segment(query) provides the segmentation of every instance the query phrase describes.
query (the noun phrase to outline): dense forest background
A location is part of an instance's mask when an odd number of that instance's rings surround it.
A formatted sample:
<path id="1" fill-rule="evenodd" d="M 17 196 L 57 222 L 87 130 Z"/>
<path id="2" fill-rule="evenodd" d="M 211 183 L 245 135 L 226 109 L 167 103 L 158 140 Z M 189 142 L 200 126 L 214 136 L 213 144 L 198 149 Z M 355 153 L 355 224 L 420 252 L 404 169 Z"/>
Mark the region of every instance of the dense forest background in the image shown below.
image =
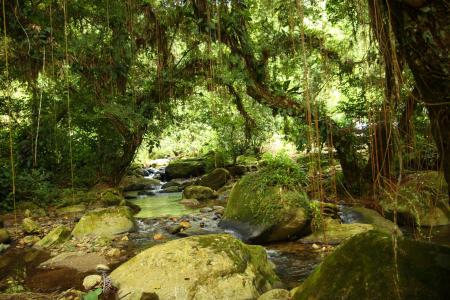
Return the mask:
<path id="1" fill-rule="evenodd" d="M 298 150 L 309 154 L 304 165 L 313 177 L 319 178 L 329 170 L 322 169 L 321 161 L 328 161 L 342 187 L 350 194 L 374 194 L 400 180 L 405 172 L 421 170 L 444 170 L 446 181 L 450 182 L 450 65 L 449 4 L 444 1 L 378 1 L 374 0 L 330 1 L 209 1 L 107 0 L 91 1 L 15 0 L 2 2 L 0 63 L 1 67 L 0 112 L 0 196 L 2 209 L 12 209 L 14 199 L 50 202 L 66 189 L 88 188 L 97 184 L 116 185 L 134 162 L 166 156 L 197 156 L 213 152 L 216 164 L 234 164 L 241 155 L 259 156 L 263 148 L 274 136 L 293 143 Z M 319 183 L 317 189 L 320 198 L 324 197 Z"/>

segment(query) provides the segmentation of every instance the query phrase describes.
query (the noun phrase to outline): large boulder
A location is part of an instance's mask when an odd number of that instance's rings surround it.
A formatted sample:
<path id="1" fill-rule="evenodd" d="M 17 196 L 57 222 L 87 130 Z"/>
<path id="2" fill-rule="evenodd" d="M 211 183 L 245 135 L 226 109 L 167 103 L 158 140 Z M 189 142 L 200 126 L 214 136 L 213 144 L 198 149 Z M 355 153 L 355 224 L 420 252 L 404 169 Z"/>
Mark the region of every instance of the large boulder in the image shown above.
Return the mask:
<path id="1" fill-rule="evenodd" d="M 125 206 L 118 207 L 111 207 L 92 211 L 84 215 L 76 225 L 71 234 L 77 238 L 89 235 L 110 237 L 117 234 L 133 231 L 135 227 L 133 215 L 131 209 Z"/>
<path id="2" fill-rule="evenodd" d="M 0 244 L 5 243 L 11 242 L 9 241 L 11 240 L 9 232 L 4 228 L 0 228 Z"/>
<path id="3" fill-rule="evenodd" d="M 192 185 L 194 186 L 188 186 L 184 189 L 183 194 L 183 198 L 188 199 L 195 199 L 199 200 L 199 201 L 212 199 L 217 198 L 217 193 L 212 190 L 212 189 L 208 187 L 200 186 Z"/>
<path id="4" fill-rule="evenodd" d="M 119 287 L 119 295 L 123 299 L 139 299 L 144 294 L 156 294 L 156 298 L 161 300 L 170 299 L 255 299 L 262 293 L 270 289 L 278 280 L 276 275 L 263 247 L 246 245 L 239 240 L 227 234 L 207 235 L 191 237 L 175 240 L 147 249 L 114 270 L 110 275 L 115 285 Z"/>
<path id="5" fill-rule="evenodd" d="M 199 180 L 196 183 L 197 185 L 204 186 L 208 187 L 214 190 L 217 190 L 225 185 L 230 178 L 231 176 L 228 170 L 227 170 L 223 168 L 217 168 L 208 174 L 204 176 Z"/>
<path id="6" fill-rule="evenodd" d="M 280 185 L 265 184 L 260 171 L 243 177 L 239 182 L 235 184 L 231 192 L 220 226 L 227 229 L 232 229 L 241 235 L 244 240 L 254 242 L 270 242 L 291 239 L 296 237 L 309 231 L 310 211 L 310 202 L 307 197 L 306 193 Z"/>
<path id="7" fill-rule="evenodd" d="M 383 195 L 380 204 L 388 218 L 392 218 L 396 209 L 399 223 L 414 224 L 418 226 L 433 226 L 446 225 L 450 224 L 450 207 L 448 203 L 448 190 L 442 173 L 435 171 L 424 171 L 415 173 L 407 176 L 398 187 L 396 191 Z"/>
<path id="8" fill-rule="evenodd" d="M 160 185 L 160 181 L 156 179 L 144 178 L 145 177 L 135 176 L 127 176 L 122 179 L 122 180 L 119 185 L 120 188 L 125 192 L 136 191 L 145 190 L 149 190 L 153 189 L 157 186 Z"/>
<path id="9" fill-rule="evenodd" d="M 50 231 L 47 235 L 35 244 L 34 247 L 39 248 L 47 248 L 64 243 L 66 241 L 70 238 L 71 234 L 71 231 L 66 226 L 62 225 L 61 225 Z"/>
<path id="10" fill-rule="evenodd" d="M 183 159 L 171 161 L 165 169 L 165 174 L 167 179 L 182 178 L 186 178 L 200 176 L 206 173 L 207 165 L 204 159 L 198 158 L 200 159 Z"/>
<path id="11" fill-rule="evenodd" d="M 450 247 L 401 238 L 395 244 L 392 237 L 376 231 L 370 231 L 354 237 L 343 244 L 328 256 L 324 260 L 299 288 L 294 295 L 293 300 L 308 299 L 447 299 L 450 294 L 450 286 L 448 282 L 450 275 Z"/>

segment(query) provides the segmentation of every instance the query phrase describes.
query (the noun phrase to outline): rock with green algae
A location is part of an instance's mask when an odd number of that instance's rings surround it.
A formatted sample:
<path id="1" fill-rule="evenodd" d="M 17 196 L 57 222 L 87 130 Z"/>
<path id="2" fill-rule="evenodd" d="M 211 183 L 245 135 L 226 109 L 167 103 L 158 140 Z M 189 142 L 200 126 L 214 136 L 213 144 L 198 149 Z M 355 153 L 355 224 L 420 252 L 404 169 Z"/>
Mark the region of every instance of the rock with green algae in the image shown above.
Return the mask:
<path id="1" fill-rule="evenodd" d="M 200 201 L 212 199 L 217 198 L 217 193 L 212 190 L 211 188 L 203 186 L 191 185 L 193 186 L 188 186 L 184 189 L 183 194 L 183 198 L 186 199 L 196 199 Z"/>
<path id="2" fill-rule="evenodd" d="M 111 207 L 92 211 L 85 214 L 75 226 L 72 232 L 73 236 L 78 238 L 91 235 L 94 236 L 104 236 L 109 237 L 118 234 L 133 231 L 135 226 L 132 210 L 125 206 L 120 206 L 118 207 Z"/>
<path id="3" fill-rule="evenodd" d="M 450 285 L 448 284 L 450 276 L 450 247 L 401 238 L 397 239 L 396 248 L 392 237 L 376 231 L 370 231 L 354 237 L 340 246 L 321 263 L 294 294 L 293 299 L 297 300 L 310 299 L 447 299 L 450 294 Z"/>
<path id="4" fill-rule="evenodd" d="M 171 161 L 164 171 L 168 179 L 181 178 L 186 178 L 198 176 L 205 174 L 207 168 L 207 164 L 205 160 L 201 158 L 195 159 L 183 159 Z"/>
<path id="5" fill-rule="evenodd" d="M 309 235 L 300 239 L 301 242 L 306 243 L 317 243 L 338 244 L 358 234 L 369 231 L 375 228 L 370 224 L 353 223 L 351 224 L 341 224 L 337 219 L 326 218 L 322 223 L 319 229 L 315 231 Z"/>
<path id="6" fill-rule="evenodd" d="M 255 299 L 280 281 L 276 275 L 263 247 L 247 245 L 230 235 L 224 234 L 214 234 L 184 238 L 171 241 L 145 250 L 120 266 L 111 273 L 111 277 L 115 285 L 119 286 L 119 296 L 123 296 L 123 299 L 139 299 L 143 293 L 155 293 L 161 299 L 199 299 Z"/>
<path id="7" fill-rule="evenodd" d="M 146 190 L 154 189 L 156 185 L 160 185 L 160 181 L 156 179 L 145 178 L 140 176 L 127 176 L 122 179 L 122 180 L 119 185 L 120 189 L 125 192 L 135 191 Z"/>
<path id="8" fill-rule="evenodd" d="M 22 228 L 24 232 L 29 234 L 38 233 L 41 231 L 41 227 L 31 218 L 24 218 L 22 221 Z"/>
<path id="9" fill-rule="evenodd" d="M 375 230 L 388 234 L 392 234 L 394 233 L 401 236 L 402 233 L 398 226 L 393 222 L 387 219 L 382 216 L 375 210 L 369 209 L 362 207 L 351 207 L 347 208 L 344 208 L 344 211 L 349 211 L 358 215 L 358 223 L 371 224 Z"/>
<path id="10" fill-rule="evenodd" d="M 429 226 L 450 225 L 450 207 L 448 201 L 448 190 L 442 172 L 432 171 L 422 171 L 406 176 L 396 191 L 385 193 L 380 200 L 380 204 L 386 216 L 392 219 L 396 209 L 397 213 L 397 218 L 399 222 L 409 224 L 413 223 L 419 226 Z"/>
<path id="11" fill-rule="evenodd" d="M 217 190 L 224 186 L 230 178 L 231 176 L 228 170 L 227 170 L 223 168 L 218 168 L 204 176 L 199 180 L 196 183 L 197 185 L 204 186 L 208 187 L 214 190 Z"/>
<path id="12" fill-rule="evenodd" d="M 36 243 L 35 242 L 34 247 L 39 248 L 47 248 L 62 244 L 63 243 L 69 239 L 71 235 L 71 233 L 70 229 L 63 225 L 60 225 L 49 232 L 46 236 Z"/>
<path id="13" fill-rule="evenodd" d="M 75 215 L 84 213 L 87 209 L 86 205 L 82 203 L 74 205 L 72 205 L 58 208 L 57 210 L 57 214 L 60 215 Z"/>
<path id="14" fill-rule="evenodd" d="M 280 186 L 273 186 L 264 184 L 259 173 L 253 173 L 245 176 L 237 183 L 234 186 L 229 197 L 220 226 L 227 229 L 231 229 L 238 232 L 244 240 L 254 242 L 270 242 L 291 239 L 308 232 L 310 219 L 310 202 L 306 193 Z"/>
<path id="15" fill-rule="evenodd" d="M 273 289 L 261 295 L 257 300 L 289 300 L 291 299 L 289 291 L 288 291 L 284 289 Z"/>
<path id="16" fill-rule="evenodd" d="M 10 236 L 9 232 L 4 228 L 0 228 L 0 244 L 5 243 L 9 243 L 11 239 Z"/>

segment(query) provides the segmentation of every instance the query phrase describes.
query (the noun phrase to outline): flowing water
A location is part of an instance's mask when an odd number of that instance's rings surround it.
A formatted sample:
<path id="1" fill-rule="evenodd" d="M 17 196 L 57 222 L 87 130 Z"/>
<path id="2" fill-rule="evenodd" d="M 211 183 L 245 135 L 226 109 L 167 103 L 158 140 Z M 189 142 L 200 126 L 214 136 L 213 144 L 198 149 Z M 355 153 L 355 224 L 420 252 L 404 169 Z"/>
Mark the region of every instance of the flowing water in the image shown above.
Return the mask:
<path id="1" fill-rule="evenodd" d="M 139 196 L 139 198 L 131 201 L 133 203 L 139 206 L 142 210 L 134 217 L 141 218 L 149 218 L 171 216 L 180 216 L 193 213 L 199 210 L 195 209 L 189 208 L 179 203 L 182 197 L 181 193 L 158 193 L 153 196 Z"/>

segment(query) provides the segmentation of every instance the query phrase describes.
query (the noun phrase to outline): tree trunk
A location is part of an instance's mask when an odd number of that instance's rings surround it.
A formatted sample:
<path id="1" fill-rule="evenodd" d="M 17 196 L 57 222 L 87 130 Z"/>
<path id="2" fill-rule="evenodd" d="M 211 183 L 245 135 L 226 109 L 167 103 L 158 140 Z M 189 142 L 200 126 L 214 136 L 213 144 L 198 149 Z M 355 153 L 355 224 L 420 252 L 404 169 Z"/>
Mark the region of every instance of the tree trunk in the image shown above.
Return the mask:
<path id="1" fill-rule="evenodd" d="M 428 110 L 432 128 L 432 132 L 439 151 L 442 167 L 447 183 L 450 184 L 450 54 L 450 35 L 449 31 L 450 25 L 450 6 L 447 1 L 401 1 L 397 1 L 390 2 L 392 7 L 382 6 L 387 10 L 391 10 L 392 14 L 391 22 L 401 51 L 409 66 L 414 76 L 421 98 Z"/>

